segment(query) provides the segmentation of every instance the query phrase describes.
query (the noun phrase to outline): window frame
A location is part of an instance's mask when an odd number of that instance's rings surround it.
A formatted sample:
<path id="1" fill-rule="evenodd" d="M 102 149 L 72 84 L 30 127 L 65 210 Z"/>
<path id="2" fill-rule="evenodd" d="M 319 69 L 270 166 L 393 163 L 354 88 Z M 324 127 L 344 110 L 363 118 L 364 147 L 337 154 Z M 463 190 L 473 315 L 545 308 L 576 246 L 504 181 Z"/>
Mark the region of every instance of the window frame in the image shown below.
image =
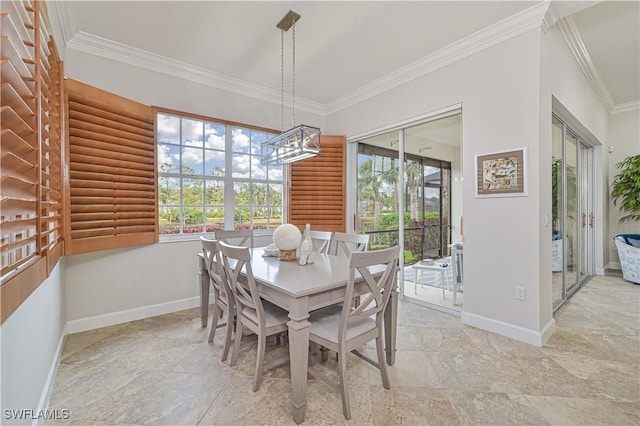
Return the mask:
<path id="1" fill-rule="evenodd" d="M 248 152 L 243 153 L 233 150 L 233 130 L 240 129 L 244 132 L 249 130 L 249 137 L 254 132 L 266 133 L 266 140 L 280 132 L 273 129 L 222 119 L 155 106 L 156 122 L 160 124 L 159 114 L 180 118 L 178 144 L 171 145 L 178 149 L 180 157 L 179 169 L 183 168 L 182 159 L 183 148 L 191 146 L 183 142 L 182 119 L 202 121 L 203 127 L 203 135 L 207 134 L 204 126 L 208 123 L 224 126 L 224 160 L 224 176 L 209 176 L 203 168 L 202 174 L 188 174 L 180 170 L 176 173 L 172 172 L 161 171 L 159 158 L 156 165 L 158 176 L 157 186 L 162 178 L 172 178 L 177 179 L 180 190 L 179 204 L 161 204 L 162 198 L 159 193 L 158 202 L 158 226 L 160 242 L 193 240 L 204 234 L 211 233 L 213 229 L 207 229 L 206 216 L 203 220 L 201 232 L 184 232 L 185 226 L 183 216 L 185 206 L 184 202 L 183 179 L 190 179 L 202 180 L 203 190 L 201 205 L 205 216 L 208 209 L 222 207 L 224 211 L 224 229 L 237 229 L 234 218 L 236 209 L 234 191 L 235 184 L 246 183 L 250 185 L 256 183 L 268 185 L 274 184 L 281 185 L 282 191 L 281 204 L 276 206 L 267 203 L 267 206 L 257 206 L 251 203 L 254 196 L 250 195 L 249 205 L 239 207 L 251 209 L 262 207 L 269 209 L 275 207 L 280 208 L 282 212 L 282 220 L 277 224 L 284 223 L 287 214 L 286 205 L 288 174 L 288 167 L 280 166 L 282 170 L 281 180 L 269 179 L 270 166 L 264 166 L 268 175 L 263 179 L 256 179 L 251 175 L 253 171 L 249 166 L 249 177 L 243 176 L 234 176 L 233 163 L 234 155 L 243 154 L 255 156 L 251 149 L 252 144 L 250 138 Z M 175 207 L 179 209 L 178 218 L 178 233 L 162 233 L 162 227 L 160 223 L 160 211 L 166 207 Z M 205 190 L 207 181 L 217 180 L 222 182 L 224 194 L 223 204 L 219 206 L 208 205 Z M 253 227 L 253 215 L 250 214 L 250 228 L 255 229 L 257 234 L 269 234 L 277 225 L 267 229 Z M 158 140 L 159 129 L 156 129 L 156 142 L 158 157 L 160 156 L 160 147 L 170 144 Z M 206 147 L 206 140 L 201 147 L 197 147 L 203 151 L 203 161 L 206 161 L 206 153 L 214 150 Z"/>

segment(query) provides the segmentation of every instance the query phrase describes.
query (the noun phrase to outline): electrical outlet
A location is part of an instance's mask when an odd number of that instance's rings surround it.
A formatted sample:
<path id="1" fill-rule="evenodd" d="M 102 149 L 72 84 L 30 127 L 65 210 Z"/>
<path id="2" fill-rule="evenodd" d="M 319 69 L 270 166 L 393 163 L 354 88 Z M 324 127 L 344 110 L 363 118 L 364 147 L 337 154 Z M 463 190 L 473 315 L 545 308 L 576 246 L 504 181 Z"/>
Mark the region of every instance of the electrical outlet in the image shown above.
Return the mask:
<path id="1" fill-rule="evenodd" d="M 514 289 L 516 290 L 515 298 L 518 300 L 526 300 L 526 289 L 523 287 L 518 286 Z"/>

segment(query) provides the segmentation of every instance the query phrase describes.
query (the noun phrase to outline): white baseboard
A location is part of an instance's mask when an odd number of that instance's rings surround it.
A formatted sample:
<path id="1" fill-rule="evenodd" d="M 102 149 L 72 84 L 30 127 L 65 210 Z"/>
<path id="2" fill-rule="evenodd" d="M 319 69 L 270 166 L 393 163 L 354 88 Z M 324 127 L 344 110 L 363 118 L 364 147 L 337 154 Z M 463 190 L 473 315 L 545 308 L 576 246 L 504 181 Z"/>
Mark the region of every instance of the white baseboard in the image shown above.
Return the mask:
<path id="1" fill-rule="evenodd" d="M 621 264 L 618 262 L 609 262 L 606 267 L 606 269 L 617 270 L 621 270 Z"/>
<path id="2" fill-rule="evenodd" d="M 463 312 L 461 316 L 462 323 L 468 325 L 498 334 L 536 346 L 541 348 L 546 342 L 550 336 L 554 334 L 556 329 L 555 322 L 553 317 L 541 331 L 537 331 L 478 315 L 466 312 Z"/>
<path id="3" fill-rule="evenodd" d="M 38 409 L 37 413 L 42 413 L 47 409 L 50 399 L 56 374 L 67 333 L 66 325 L 62 330 L 56 350 L 50 366 L 49 372 L 42 391 L 38 405 Z M 32 423 L 33 426 L 41 425 L 44 421 L 44 417 L 38 415 L 36 420 L 35 418 Z"/>
<path id="4" fill-rule="evenodd" d="M 136 308 L 115 312 L 84 318 L 73 320 L 67 322 L 67 333 L 71 334 L 105 327 L 156 316 L 170 313 L 193 308 L 200 306 L 200 297 L 197 296 L 153 305 L 144 306 Z"/>

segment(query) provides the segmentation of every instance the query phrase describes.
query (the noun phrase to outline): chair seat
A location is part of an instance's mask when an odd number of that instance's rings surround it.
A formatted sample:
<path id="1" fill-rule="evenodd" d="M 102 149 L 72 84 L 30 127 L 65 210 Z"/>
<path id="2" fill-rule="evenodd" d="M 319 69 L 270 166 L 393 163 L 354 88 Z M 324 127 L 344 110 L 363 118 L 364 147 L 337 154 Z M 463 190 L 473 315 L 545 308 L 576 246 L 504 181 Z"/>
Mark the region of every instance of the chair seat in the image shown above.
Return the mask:
<path id="1" fill-rule="evenodd" d="M 265 326 L 268 328 L 279 325 L 287 323 L 289 319 L 288 316 L 288 312 L 277 306 L 267 301 L 263 300 L 263 305 L 265 316 Z M 242 311 L 242 315 L 249 318 L 257 324 L 258 320 L 255 310 L 248 308 L 244 308 Z"/>
<path id="2" fill-rule="evenodd" d="M 337 344 L 339 340 L 338 331 L 340 326 L 342 311 L 342 305 L 335 305 L 315 311 L 310 315 L 309 321 L 311 322 L 310 333 L 315 335 L 330 342 Z M 347 330 L 346 340 L 350 340 L 356 337 L 376 328 L 375 320 L 371 318 L 366 319 L 350 325 Z"/>

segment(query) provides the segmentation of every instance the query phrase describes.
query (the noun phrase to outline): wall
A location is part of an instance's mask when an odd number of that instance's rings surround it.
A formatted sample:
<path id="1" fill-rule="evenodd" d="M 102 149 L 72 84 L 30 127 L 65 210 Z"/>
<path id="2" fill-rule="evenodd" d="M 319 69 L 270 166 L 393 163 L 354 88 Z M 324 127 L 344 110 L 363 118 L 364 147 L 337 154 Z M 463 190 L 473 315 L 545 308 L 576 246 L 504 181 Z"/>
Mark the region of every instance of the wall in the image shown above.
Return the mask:
<path id="1" fill-rule="evenodd" d="M 46 409 L 49 397 L 49 392 L 54 376 L 63 342 L 65 324 L 62 270 L 64 270 L 64 259 L 59 262 L 50 275 L 0 327 L 0 379 L 1 387 L 0 398 L 1 404 L 0 415 L 2 424 L 32 424 L 31 416 L 37 417 L 39 409 Z M 20 421 L 14 417 L 8 418 L 5 410 L 21 410 L 33 410 L 32 414 L 23 412 L 24 417 Z M 60 409 L 65 407 L 52 407 Z"/>
<path id="2" fill-rule="evenodd" d="M 618 162 L 623 161 L 626 157 L 640 154 L 640 109 L 612 114 L 611 113 L 608 137 L 609 141 L 609 145 L 613 152 L 608 155 L 608 169 L 607 182 L 604 188 L 609 188 L 615 177 L 619 171 L 615 166 Z M 609 231 L 606 235 L 605 244 L 607 249 L 608 259 L 607 267 L 615 269 L 620 269 L 619 258 L 613 240 L 616 235 L 622 233 L 640 233 L 640 224 L 631 222 L 619 223 L 619 218 L 623 216 L 620 212 L 618 207 L 613 205 L 613 202 L 609 198 L 609 207 L 610 215 L 608 219 Z"/>
<path id="3" fill-rule="evenodd" d="M 279 130 L 281 126 L 281 109 L 279 96 L 272 103 L 240 95 L 178 78 L 117 62 L 68 48 L 66 52 L 65 71 L 66 76 L 148 105 L 166 108 Z M 324 130 L 326 126 L 325 119 L 321 116 L 303 111 L 297 107 L 296 112 L 297 124 L 303 123 L 308 125 L 317 126 Z M 285 108 L 284 122 L 287 127 L 291 121 L 290 108 Z"/>
<path id="4" fill-rule="evenodd" d="M 593 169 L 595 173 L 594 192 L 594 212 L 595 216 L 594 241 L 594 273 L 604 275 L 605 255 L 605 246 L 604 235 L 606 235 L 608 226 L 607 222 L 608 208 L 606 179 L 608 167 L 607 163 L 609 115 L 578 65 L 557 27 L 552 27 L 542 39 L 542 74 L 540 124 L 544 127 L 541 131 L 544 141 L 543 146 L 550 146 L 551 134 L 551 120 L 545 117 L 551 117 L 551 111 L 558 113 L 569 126 L 594 147 L 595 160 Z M 547 160 L 541 163 L 541 177 L 546 180 L 542 184 L 551 187 L 551 150 L 543 154 Z M 550 244 L 549 233 L 541 235 L 540 246 L 545 248 Z M 547 262 L 546 255 L 541 255 L 542 260 Z M 551 280 L 550 271 L 547 279 Z M 544 200 L 550 204 L 550 200 Z"/>
<path id="5" fill-rule="evenodd" d="M 465 257 L 465 300 L 462 318 L 464 322 L 537 344 L 543 341 L 540 310 L 545 310 L 545 318 L 551 319 L 551 304 L 541 307 L 539 299 L 540 278 L 538 246 L 530 241 L 537 241 L 539 232 L 538 208 L 540 193 L 538 186 L 539 157 L 538 153 L 539 77 L 539 30 L 532 30 L 344 110 L 328 117 L 328 124 L 335 133 L 364 134 L 369 129 L 375 129 L 444 108 L 449 105 L 462 103 L 462 158 L 464 179 L 462 183 L 463 193 Z M 474 166 L 476 154 L 527 147 L 529 172 L 528 197 L 479 199 L 475 197 Z M 515 286 L 526 287 L 527 301 L 515 301 Z"/>

